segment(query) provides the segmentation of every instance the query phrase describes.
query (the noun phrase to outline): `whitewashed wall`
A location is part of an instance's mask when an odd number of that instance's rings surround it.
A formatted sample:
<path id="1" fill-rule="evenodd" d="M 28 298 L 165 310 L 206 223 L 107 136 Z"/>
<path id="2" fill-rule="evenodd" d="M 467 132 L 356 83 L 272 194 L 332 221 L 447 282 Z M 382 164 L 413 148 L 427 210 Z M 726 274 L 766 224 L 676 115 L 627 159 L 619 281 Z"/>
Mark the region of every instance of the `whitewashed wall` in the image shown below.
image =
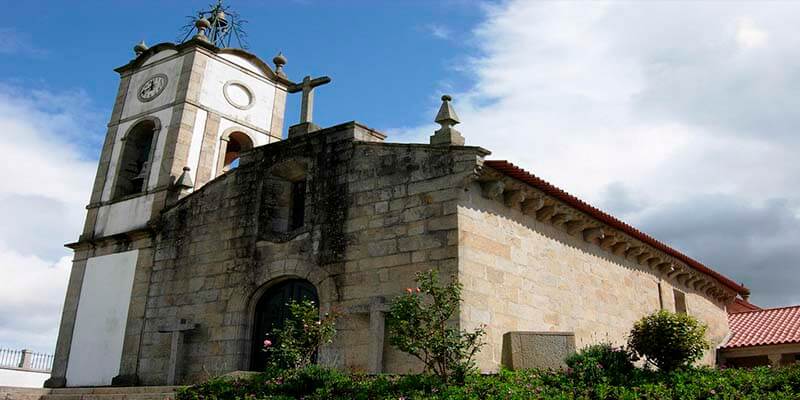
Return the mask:
<path id="1" fill-rule="evenodd" d="M 113 377 L 118 375 L 129 305 L 138 250 L 97 257 L 88 258 L 81 290 L 66 375 L 68 386 L 95 386 L 110 385 Z"/>
<path id="2" fill-rule="evenodd" d="M 125 232 L 145 227 L 150 218 L 154 199 L 154 194 L 137 197 L 103 206 L 99 207 L 97 219 L 95 226 L 95 234 L 99 237 L 107 236 Z"/>
<path id="3" fill-rule="evenodd" d="M 177 57 L 138 71 L 132 75 L 124 105 L 121 117 L 122 119 L 158 108 L 174 101 L 176 97 L 177 84 L 185 56 Z M 165 74 L 168 78 L 167 86 L 163 89 L 162 93 L 151 101 L 142 103 L 138 98 L 137 94 L 143 83 L 153 76 L 158 74 Z"/>
<path id="4" fill-rule="evenodd" d="M 235 121 L 239 121 L 268 131 L 271 124 L 275 93 L 275 86 L 265 78 L 257 77 L 225 62 L 214 58 L 208 58 L 199 97 L 199 101 L 202 105 L 218 112 L 225 117 Z M 254 104 L 249 109 L 243 110 L 233 106 L 226 100 L 223 90 L 225 82 L 236 81 L 243 83 L 254 95 Z M 231 55 L 224 55 L 229 59 L 238 57 Z"/>
<path id="5" fill-rule="evenodd" d="M 45 380 L 50 377 L 50 373 L 15 370 L 11 369 L 0 368 L 0 386 L 17 387 L 42 388 Z"/>

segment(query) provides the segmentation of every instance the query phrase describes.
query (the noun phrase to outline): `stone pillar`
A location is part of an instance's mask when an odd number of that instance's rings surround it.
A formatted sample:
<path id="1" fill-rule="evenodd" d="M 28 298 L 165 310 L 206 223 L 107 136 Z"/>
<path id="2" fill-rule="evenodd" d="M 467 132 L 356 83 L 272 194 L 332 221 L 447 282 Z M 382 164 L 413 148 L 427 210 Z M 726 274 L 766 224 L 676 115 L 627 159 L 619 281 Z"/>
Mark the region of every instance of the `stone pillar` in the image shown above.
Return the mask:
<path id="1" fill-rule="evenodd" d="M 22 356 L 20 360 L 19 367 L 19 368 L 26 369 L 31 369 L 32 359 L 32 351 L 28 349 L 23 349 L 22 352 Z"/>
<path id="2" fill-rule="evenodd" d="M 369 312 L 369 338 L 368 373 L 373 374 L 379 374 L 383 372 L 383 354 L 385 331 L 385 313 L 387 309 L 384 297 L 375 297 L 370 301 Z"/>

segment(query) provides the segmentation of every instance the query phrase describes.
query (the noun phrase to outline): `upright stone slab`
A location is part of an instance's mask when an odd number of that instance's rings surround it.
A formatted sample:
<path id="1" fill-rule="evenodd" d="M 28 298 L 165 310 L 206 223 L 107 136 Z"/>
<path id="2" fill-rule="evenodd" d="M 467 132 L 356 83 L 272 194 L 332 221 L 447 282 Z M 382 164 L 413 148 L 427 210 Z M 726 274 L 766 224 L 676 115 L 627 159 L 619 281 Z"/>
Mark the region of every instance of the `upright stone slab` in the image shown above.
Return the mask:
<path id="1" fill-rule="evenodd" d="M 573 332 L 508 332 L 503 335 L 502 362 L 503 366 L 515 370 L 537 368 L 551 368 L 555 369 L 567 367 L 563 360 L 575 351 L 575 338 Z"/>

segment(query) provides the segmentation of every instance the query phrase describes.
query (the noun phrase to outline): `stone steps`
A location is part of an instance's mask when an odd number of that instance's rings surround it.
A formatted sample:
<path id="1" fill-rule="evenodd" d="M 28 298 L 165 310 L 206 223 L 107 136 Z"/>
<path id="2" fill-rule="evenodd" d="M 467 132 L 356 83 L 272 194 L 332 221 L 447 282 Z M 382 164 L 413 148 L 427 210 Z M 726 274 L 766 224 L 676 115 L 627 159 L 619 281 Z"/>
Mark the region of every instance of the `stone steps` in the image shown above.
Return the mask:
<path id="1" fill-rule="evenodd" d="M 182 386 L 143 386 L 139 387 L 84 387 L 49 389 L 41 389 L 5 388 L 7 390 L 0 390 L 0 400 L 174 400 L 175 396 L 175 391 Z"/>

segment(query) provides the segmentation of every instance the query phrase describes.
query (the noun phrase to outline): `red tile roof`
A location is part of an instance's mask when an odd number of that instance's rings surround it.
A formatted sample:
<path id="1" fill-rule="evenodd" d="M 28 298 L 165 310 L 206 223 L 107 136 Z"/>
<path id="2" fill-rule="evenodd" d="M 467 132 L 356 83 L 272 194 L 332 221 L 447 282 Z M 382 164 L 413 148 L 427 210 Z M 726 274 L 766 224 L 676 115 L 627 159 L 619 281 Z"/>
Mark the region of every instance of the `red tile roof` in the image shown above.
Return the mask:
<path id="1" fill-rule="evenodd" d="M 736 298 L 733 303 L 727 305 L 727 313 L 731 314 L 751 311 L 762 310 L 762 308 L 755 305 L 746 300 L 740 299 L 741 298 Z"/>
<path id="2" fill-rule="evenodd" d="M 721 348 L 735 348 L 751 346 L 796 343 L 800 343 L 800 306 L 767 309 L 731 314 L 729 314 L 729 322 L 732 335 L 726 344 Z"/>
<path id="3" fill-rule="evenodd" d="M 570 194 L 542 179 L 504 160 L 487 160 L 483 164 L 505 175 L 524 182 L 558 199 L 574 208 L 587 214 L 610 226 L 623 232 L 635 238 L 684 262 L 691 267 L 703 273 L 710 275 L 739 294 L 746 295 L 750 293 L 749 289 L 716 272 L 697 261 L 666 245 L 648 235 Z"/>

